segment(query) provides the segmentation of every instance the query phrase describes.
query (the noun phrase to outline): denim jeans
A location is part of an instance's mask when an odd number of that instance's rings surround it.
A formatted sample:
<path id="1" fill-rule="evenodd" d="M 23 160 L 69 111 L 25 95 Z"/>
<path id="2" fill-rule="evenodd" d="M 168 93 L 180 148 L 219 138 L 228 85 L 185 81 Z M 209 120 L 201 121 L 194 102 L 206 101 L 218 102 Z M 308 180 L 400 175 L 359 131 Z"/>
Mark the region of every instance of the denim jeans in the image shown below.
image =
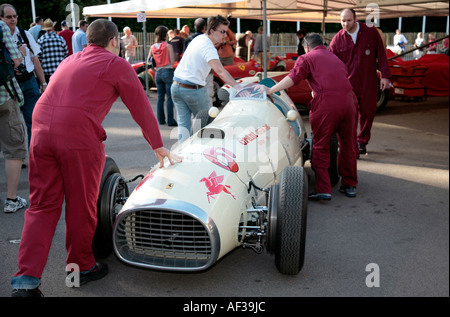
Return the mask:
<path id="1" fill-rule="evenodd" d="M 209 96 L 207 88 L 205 87 L 198 89 L 194 89 L 184 88 L 177 85 L 172 85 L 171 91 L 172 93 L 172 99 L 176 108 L 177 112 L 178 132 L 178 140 L 180 144 L 184 141 L 189 138 L 190 134 L 191 126 L 191 116 L 194 115 L 195 116 L 200 110 L 209 110 Z"/>
<path id="2" fill-rule="evenodd" d="M 33 289 L 37 287 L 41 284 L 41 282 L 40 278 L 25 275 L 21 275 L 21 276 L 14 277 L 11 279 L 11 283 L 12 289 L 25 289 L 29 290 Z"/>
<path id="3" fill-rule="evenodd" d="M 32 78 L 26 81 L 19 84 L 24 96 L 24 103 L 21 108 L 25 123 L 26 123 L 28 139 L 28 149 L 30 144 L 31 138 L 31 134 L 32 114 L 36 103 L 40 97 L 41 94 L 39 88 L 36 78 L 33 76 Z"/>
<path id="4" fill-rule="evenodd" d="M 157 117 L 160 124 L 164 124 L 166 122 L 165 118 L 164 105 L 165 97 L 167 94 L 167 100 L 166 104 L 167 112 L 167 121 L 168 125 L 175 125 L 176 123 L 174 118 L 173 103 L 171 93 L 171 88 L 173 80 L 174 70 L 170 68 L 161 68 L 156 70 L 155 79 L 157 91 Z"/>
<path id="5" fill-rule="evenodd" d="M 41 283 L 41 279 L 36 277 L 25 275 L 19 275 L 21 276 L 12 277 L 11 282 L 11 286 L 13 290 L 16 289 L 24 289 L 29 290 L 34 289 L 40 285 Z M 95 264 L 92 268 L 86 271 L 80 272 L 82 274 L 86 274 L 92 271 L 95 267 Z"/>

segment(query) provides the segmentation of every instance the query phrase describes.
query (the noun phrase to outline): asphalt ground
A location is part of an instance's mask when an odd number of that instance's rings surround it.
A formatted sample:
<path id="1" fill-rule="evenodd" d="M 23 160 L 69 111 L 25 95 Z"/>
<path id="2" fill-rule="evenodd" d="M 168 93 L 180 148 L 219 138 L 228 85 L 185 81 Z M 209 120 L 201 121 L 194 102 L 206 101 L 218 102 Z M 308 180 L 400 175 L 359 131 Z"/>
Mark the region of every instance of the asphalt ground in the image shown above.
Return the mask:
<path id="1" fill-rule="evenodd" d="M 122 263 L 112 253 L 105 261 L 109 267 L 109 274 L 104 278 L 78 288 L 68 288 L 65 283 L 64 212 L 57 227 L 40 288 L 46 297 L 159 297 L 180 298 L 181 304 L 200 301 L 199 297 L 239 298 L 252 297 L 264 299 L 276 297 L 449 297 L 449 97 L 429 97 L 424 102 L 390 101 L 386 109 L 376 116 L 372 131 L 372 140 L 368 146 L 368 154 L 358 160 L 358 192 L 356 198 L 347 198 L 334 187 L 332 200 L 328 202 L 308 202 L 306 257 L 303 269 L 297 276 L 281 275 L 276 269 L 273 256 L 265 252 L 259 255 L 248 249 L 237 248 L 206 271 L 197 273 L 173 273 L 135 268 Z M 139 174 L 144 174 L 156 163 L 156 159 L 124 105 L 118 100 L 103 123 L 107 132 L 106 151 L 116 162 L 125 178 L 130 179 Z M 17 257 L 25 209 L 13 214 L 0 213 L 0 297 L 7 297 L 11 295 L 10 280 L 17 268 Z M 0 210 L 3 210 L 6 188 L 3 154 L 0 154 Z M 175 141 L 176 132 L 166 126 L 160 126 L 166 147 L 170 147 Z M 27 168 L 23 168 L 18 195 L 28 198 Z M 149 97 L 154 110 L 156 106 L 156 94 L 152 91 Z M 301 114 L 309 132 L 308 115 Z M 306 169 L 310 175 L 311 171 L 307 162 Z M 131 183 L 131 190 L 138 184 Z"/>

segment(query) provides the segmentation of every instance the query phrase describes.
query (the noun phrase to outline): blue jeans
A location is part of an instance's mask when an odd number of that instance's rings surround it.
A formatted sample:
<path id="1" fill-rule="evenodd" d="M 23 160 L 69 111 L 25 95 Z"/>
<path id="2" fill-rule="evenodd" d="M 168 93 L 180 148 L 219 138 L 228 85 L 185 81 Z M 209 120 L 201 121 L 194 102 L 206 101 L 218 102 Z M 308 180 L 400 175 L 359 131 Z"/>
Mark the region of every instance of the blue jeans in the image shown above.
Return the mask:
<path id="1" fill-rule="evenodd" d="M 41 279 L 36 277 L 25 275 L 22 275 L 14 277 L 11 280 L 11 286 L 13 290 L 16 289 L 24 289 L 29 290 L 34 289 L 40 285 L 41 283 Z M 91 270 L 95 268 L 95 264 L 90 270 L 86 271 L 80 272 L 82 274 L 86 274 L 90 272 L 91 272 Z"/>
<path id="2" fill-rule="evenodd" d="M 32 114 L 36 103 L 41 95 L 37 81 L 34 75 L 32 78 L 26 81 L 19 84 L 24 96 L 24 103 L 21 108 L 25 123 L 26 123 L 28 139 L 28 148 L 29 148 L 31 137 Z"/>
<path id="3" fill-rule="evenodd" d="M 184 88 L 177 85 L 172 85 L 171 91 L 172 93 L 172 99 L 176 108 L 177 112 L 178 132 L 178 140 L 180 144 L 184 141 L 189 138 L 190 134 L 191 124 L 191 116 L 194 115 L 195 116 L 200 110 L 209 110 L 209 95 L 206 87 L 198 89 L 194 89 Z"/>
<path id="4" fill-rule="evenodd" d="M 41 279 L 39 278 L 25 275 L 21 275 L 21 276 L 14 277 L 11 279 L 11 283 L 12 289 L 25 289 L 29 290 L 33 289 L 37 287 L 41 284 Z"/>
<path id="5" fill-rule="evenodd" d="M 169 68 L 161 68 L 156 70 L 155 79 L 157 91 L 157 117 L 160 124 L 164 124 L 166 122 L 165 117 L 164 107 L 165 95 L 167 95 L 167 101 L 166 105 L 167 109 L 167 122 L 170 127 L 177 124 L 174 118 L 173 106 L 174 107 L 171 94 L 171 88 L 173 80 L 174 70 Z"/>

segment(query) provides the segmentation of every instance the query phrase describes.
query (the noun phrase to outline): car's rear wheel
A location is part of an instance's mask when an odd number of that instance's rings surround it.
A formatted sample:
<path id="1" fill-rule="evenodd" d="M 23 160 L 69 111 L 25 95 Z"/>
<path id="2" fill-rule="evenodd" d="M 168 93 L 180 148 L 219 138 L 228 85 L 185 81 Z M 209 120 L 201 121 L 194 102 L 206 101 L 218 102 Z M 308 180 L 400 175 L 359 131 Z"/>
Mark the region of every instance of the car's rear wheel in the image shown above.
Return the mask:
<path id="1" fill-rule="evenodd" d="M 377 108 L 376 112 L 379 113 L 385 109 L 387 104 L 389 100 L 389 88 L 383 91 L 378 87 L 377 104 Z"/>
<path id="2" fill-rule="evenodd" d="M 293 166 L 289 166 L 284 169 L 281 175 L 279 187 L 279 198 L 277 211 L 275 263 L 280 273 L 284 274 L 293 275 L 298 274 L 304 265 L 305 251 L 306 229 L 308 184 L 303 167 Z"/>
<path id="3" fill-rule="evenodd" d="M 220 101 L 218 93 L 220 89 L 224 84 L 218 77 L 214 77 L 213 86 L 214 94 L 212 103 L 214 107 L 219 107 L 223 105 L 221 99 Z"/>
<path id="4" fill-rule="evenodd" d="M 195 115 L 191 129 L 191 134 L 193 135 L 194 134 L 205 127 L 215 119 L 209 116 L 209 109 L 205 109 L 200 111 Z"/>
<path id="5" fill-rule="evenodd" d="M 112 238 L 113 226 L 116 217 L 126 199 L 129 195 L 129 190 L 127 185 L 120 173 L 121 172 L 112 158 L 107 157 L 101 180 L 99 195 L 97 203 L 97 226 L 93 242 L 93 247 L 94 255 L 98 258 L 105 258 L 113 251 Z"/>

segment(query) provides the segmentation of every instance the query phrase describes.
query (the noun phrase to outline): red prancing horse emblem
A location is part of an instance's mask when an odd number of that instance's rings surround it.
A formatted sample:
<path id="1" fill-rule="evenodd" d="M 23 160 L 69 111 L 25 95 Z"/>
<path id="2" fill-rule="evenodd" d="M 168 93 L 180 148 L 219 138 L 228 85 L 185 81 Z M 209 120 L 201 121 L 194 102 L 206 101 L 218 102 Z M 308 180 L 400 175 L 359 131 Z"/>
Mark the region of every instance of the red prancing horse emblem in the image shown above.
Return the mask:
<path id="1" fill-rule="evenodd" d="M 199 181 L 201 182 L 205 182 L 205 186 L 207 187 L 208 191 L 207 193 L 208 203 L 210 203 L 210 197 L 214 199 L 216 194 L 220 194 L 222 191 L 228 194 L 229 194 L 236 200 L 235 196 L 227 189 L 231 189 L 231 187 L 227 185 L 222 185 L 221 183 L 223 182 L 224 176 L 217 176 L 215 171 L 213 171 L 208 178 L 203 178 Z"/>

